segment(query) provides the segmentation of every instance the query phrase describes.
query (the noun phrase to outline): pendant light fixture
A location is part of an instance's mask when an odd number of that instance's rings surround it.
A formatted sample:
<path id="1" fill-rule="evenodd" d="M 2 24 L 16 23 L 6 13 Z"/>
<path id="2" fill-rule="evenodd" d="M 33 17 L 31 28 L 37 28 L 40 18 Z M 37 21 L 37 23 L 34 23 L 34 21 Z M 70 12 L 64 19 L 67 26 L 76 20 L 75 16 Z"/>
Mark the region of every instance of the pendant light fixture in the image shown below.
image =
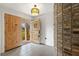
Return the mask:
<path id="1" fill-rule="evenodd" d="M 31 9 L 31 12 L 32 16 L 37 16 L 39 13 L 39 8 L 38 10 L 37 5 L 33 5 L 35 6 Z"/>

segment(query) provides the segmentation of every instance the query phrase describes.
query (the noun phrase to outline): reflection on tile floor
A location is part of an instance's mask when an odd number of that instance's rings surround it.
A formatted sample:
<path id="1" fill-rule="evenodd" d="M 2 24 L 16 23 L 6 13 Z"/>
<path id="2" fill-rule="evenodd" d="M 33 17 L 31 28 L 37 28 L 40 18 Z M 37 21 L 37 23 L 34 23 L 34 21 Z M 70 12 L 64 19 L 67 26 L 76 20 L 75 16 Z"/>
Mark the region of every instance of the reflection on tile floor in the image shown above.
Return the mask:
<path id="1" fill-rule="evenodd" d="M 28 43 L 28 44 L 22 46 L 14 49 L 2 54 L 2 56 L 56 56 L 56 52 L 54 48 L 49 46 L 37 44 L 32 43 Z"/>

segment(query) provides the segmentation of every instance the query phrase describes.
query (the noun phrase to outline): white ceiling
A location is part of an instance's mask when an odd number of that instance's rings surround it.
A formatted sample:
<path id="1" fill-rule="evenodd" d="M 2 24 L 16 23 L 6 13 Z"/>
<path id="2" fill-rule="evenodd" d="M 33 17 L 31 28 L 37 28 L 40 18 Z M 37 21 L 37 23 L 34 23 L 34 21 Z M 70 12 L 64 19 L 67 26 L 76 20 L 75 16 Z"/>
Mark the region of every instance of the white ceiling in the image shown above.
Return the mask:
<path id="1" fill-rule="evenodd" d="M 53 11 L 52 10 L 53 4 L 49 3 L 37 3 L 39 4 L 35 3 L 0 3 L 0 6 L 4 7 L 15 10 L 21 12 L 25 13 L 29 15 L 31 15 L 31 9 L 34 5 L 35 4 L 36 4 L 40 11 L 40 14 L 44 14 L 45 13 Z"/>

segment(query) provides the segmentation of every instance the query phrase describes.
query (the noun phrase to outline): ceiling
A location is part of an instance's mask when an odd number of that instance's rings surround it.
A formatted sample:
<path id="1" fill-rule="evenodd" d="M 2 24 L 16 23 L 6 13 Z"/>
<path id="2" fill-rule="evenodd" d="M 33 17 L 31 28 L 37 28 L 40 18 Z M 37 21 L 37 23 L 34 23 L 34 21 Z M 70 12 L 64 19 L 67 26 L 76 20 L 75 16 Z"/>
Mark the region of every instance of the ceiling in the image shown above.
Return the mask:
<path id="1" fill-rule="evenodd" d="M 4 7 L 15 10 L 21 12 L 25 13 L 29 15 L 31 15 L 31 8 L 36 4 L 40 11 L 40 14 L 42 14 L 52 11 L 52 7 L 54 7 L 52 5 L 54 4 L 48 3 L 37 3 L 39 4 L 35 3 L 0 3 L 0 6 Z"/>

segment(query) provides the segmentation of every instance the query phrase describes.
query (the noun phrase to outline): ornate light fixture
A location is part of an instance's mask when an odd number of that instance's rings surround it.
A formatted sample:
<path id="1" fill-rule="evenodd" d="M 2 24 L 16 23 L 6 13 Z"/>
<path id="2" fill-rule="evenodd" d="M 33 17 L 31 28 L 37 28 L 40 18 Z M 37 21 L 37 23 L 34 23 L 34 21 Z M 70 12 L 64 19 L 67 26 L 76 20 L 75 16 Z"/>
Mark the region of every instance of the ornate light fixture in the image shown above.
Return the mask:
<path id="1" fill-rule="evenodd" d="M 33 5 L 35 6 L 31 9 L 31 13 L 33 16 L 37 16 L 39 13 L 39 8 L 38 10 L 37 5 Z"/>

